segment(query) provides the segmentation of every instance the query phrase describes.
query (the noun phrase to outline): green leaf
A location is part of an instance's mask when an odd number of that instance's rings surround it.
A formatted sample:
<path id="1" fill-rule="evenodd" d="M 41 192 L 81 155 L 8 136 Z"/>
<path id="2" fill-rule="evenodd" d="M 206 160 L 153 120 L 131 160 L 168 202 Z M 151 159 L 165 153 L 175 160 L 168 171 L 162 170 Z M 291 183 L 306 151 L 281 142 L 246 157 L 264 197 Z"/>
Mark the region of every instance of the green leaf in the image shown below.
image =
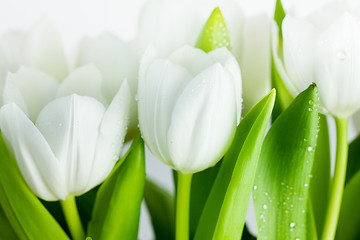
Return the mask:
<path id="1" fill-rule="evenodd" d="M 2 137 L 0 137 L 0 204 L 7 218 L 17 235 L 19 239 L 68 239 L 66 234 L 51 215 L 42 204 L 40 201 L 28 187 L 22 177 L 14 158 L 8 149 Z"/>
<path id="2" fill-rule="evenodd" d="M 158 186 L 154 183 L 147 179 L 145 184 L 144 197 L 151 219 L 155 234 L 157 240 L 170 240 L 175 239 L 175 213 L 174 198 L 166 191 Z"/>
<path id="3" fill-rule="evenodd" d="M 273 121 L 287 108 L 294 99 L 287 89 L 283 82 L 283 78 L 285 78 L 287 74 L 283 64 L 282 39 L 282 22 L 285 16 L 284 10 L 282 6 L 281 0 L 277 0 L 275 10 L 274 19 L 277 25 L 272 27 L 271 35 L 271 51 L 272 55 L 271 70 L 271 81 L 272 87 L 277 90 L 276 103 L 275 101 L 274 112 L 272 118 Z"/>
<path id="4" fill-rule="evenodd" d="M 225 21 L 223 17 L 219 8 L 217 6 L 213 11 L 206 23 L 199 37 L 197 42 L 196 47 L 205 51 L 205 52 L 209 52 L 217 48 L 226 47 L 231 51 L 229 33 L 226 26 Z"/>
<path id="5" fill-rule="evenodd" d="M 94 206 L 97 193 L 99 189 L 99 186 L 76 198 L 76 202 L 81 219 L 83 226 L 85 230 L 86 231 L 88 227 L 88 223 L 90 222 Z"/>
<path id="6" fill-rule="evenodd" d="M 356 175 L 360 170 L 360 137 L 359 135 L 356 139 L 351 142 L 349 146 L 348 159 L 347 169 L 346 176 L 346 185 L 350 180 L 350 179 Z"/>
<path id="7" fill-rule="evenodd" d="M 0 207 L 0 240 L 17 239 L 17 236 L 15 232 L 9 222 L 1 206 Z"/>
<path id="8" fill-rule="evenodd" d="M 307 238 L 305 239 L 317 240 L 318 238 L 317 232 L 316 229 L 315 221 L 314 210 L 313 208 L 311 199 L 309 197 L 308 202 L 308 209 L 306 219 L 306 225 L 307 229 L 306 230 L 306 234 Z"/>
<path id="9" fill-rule="evenodd" d="M 282 79 L 281 75 L 278 70 L 277 67 L 279 67 L 277 64 L 283 64 L 278 61 L 276 65 L 274 53 L 273 51 L 272 57 L 271 76 L 271 80 L 273 88 L 275 88 L 277 92 L 276 100 L 274 108 L 274 113 L 272 117 L 273 121 L 288 107 L 293 100 L 294 99 L 285 86 Z"/>
<path id="10" fill-rule="evenodd" d="M 247 226 L 245 225 L 244 227 L 243 234 L 241 239 L 244 240 L 256 240 L 256 237 L 251 234 L 248 230 Z"/>
<path id="11" fill-rule="evenodd" d="M 255 208 L 258 226 L 258 239 L 306 239 L 307 233 L 311 226 L 307 227 L 308 198 L 311 173 L 315 152 L 317 129 L 318 131 L 318 116 L 319 96 L 317 87 L 311 84 L 308 89 L 298 95 L 291 104 L 276 120 L 269 131 L 264 141 L 256 176 L 253 194 Z"/>
<path id="12" fill-rule="evenodd" d="M 99 188 L 96 198 L 92 218 L 88 226 L 88 235 L 93 239 L 99 240 L 104 239 L 137 239 L 141 204 L 142 200 L 145 182 L 145 165 L 144 144 L 141 138 L 137 136 L 132 145 L 131 152 L 124 158 L 126 158 L 122 164 L 117 164 L 110 175 Z"/>
<path id="13" fill-rule="evenodd" d="M 276 3 L 274 17 L 275 22 L 276 22 L 279 29 L 279 37 L 282 38 L 282 22 L 286 15 L 282 5 L 281 0 L 277 0 Z"/>
<path id="14" fill-rule="evenodd" d="M 60 201 L 47 201 L 40 199 L 40 200 L 42 203 L 50 213 L 56 220 L 58 223 L 66 233 L 70 236 L 70 232 L 67 225 L 63 211 L 62 207 L 61 206 Z"/>
<path id="15" fill-rule="evenodd" d="M 349 148 L 348 161 L 345 186 L 340 214 L 339 219 L 337 233 L 335 238 L 339 240 L 346 239 L 360 239 L 360 207 L 359 203 L 360 195 L 360 136 L 359 136 L 349 144 Z"/>
<path id="16" fill-rule="evenodd" d="M 360 206 L 359 202 L 360 196 L 360 173 L 359 171 L 348 181 L 344 190 L 342 203 L 341 208 L 336 236 L 336 240 L 351 240 L 360 239 Z"/>
<path id="17" fill-rule="evenodd" d="M 328 196 L 329 192 L 330 178 L 330 165 L 331 161 L 330 150 L 329 136 L 327 120 L 325 115 L 319 114 L 320 118 L 319 123 L 319 129 L 316 148 L 315 152 L 315 156 L 312 169 L 312 178 L 310 188 L 310 195 L 315 222 L 318 235 L 319 237 L 322 233 L 326 215 Z"/>
<path id="18" fill-rule="evenodd" d="M 247 208 L 258 158 L 266 128 L 272 111 L 275 98 L 275 91 L 273 90 L 253 107 L 240 123 L 237 129 L 232 145 L 224 157 L 222 164 L 201 216 L 194 239 L 212 239 L 214 234 L 214 239 L 223 239 L 223 237 L 228 236 L 232 239 L 240 239 L 242 232 Z"/>
<path id="19" fill-rule="evenodd" d="M 213 167 L 209 168 L 204 171 L 200 172 L 194 174 L 192 178 L 192 182 L 190 200 L 190 240 L 194 237 L 199 220 L 207 199 L 210 193 L 212 187 L 215 181 L 216 177 L 221 165 L 222 161 L 220 161 Z"/>

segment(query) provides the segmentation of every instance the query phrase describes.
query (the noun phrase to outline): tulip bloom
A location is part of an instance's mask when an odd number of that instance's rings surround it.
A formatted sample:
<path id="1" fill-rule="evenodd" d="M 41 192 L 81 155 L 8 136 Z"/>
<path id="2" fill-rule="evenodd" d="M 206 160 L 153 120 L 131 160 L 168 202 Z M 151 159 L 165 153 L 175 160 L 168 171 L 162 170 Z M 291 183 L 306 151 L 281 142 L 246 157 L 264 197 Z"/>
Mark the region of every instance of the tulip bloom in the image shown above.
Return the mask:
<path id="1" fill-rule="evenodd" d="M 142 135 L 148 147 L 156 157 L 166 164 L 185 174 L 197 172 L 214 165 L 224 154 L 232 141 L 236 127 L 240 120 L 241 106 L 241 81 L 240 70 L 235 59 L 226 48 L 217 49 L 208 53 L 196 48 L 186 46 L 177 50 L 166 59 L 159 58 L 157 51 L 152 47 L 147 50 L 141 62 L 139 76 L 138 98 L 139 120 Z"/>
<path id="2" fill-rule="evenodd" d="M 137 103 L 135 99 L 137 91 L 137 84 L 139 59 L 136 52 L 132 47 L 130 42 L 124 42 L 116 36 L 108 32 L 106 32 L 94 38 L 90 38 L 88 37 L 84 38 L 80 46 L 77 62 L 77 66 L 83 66 L 89 64 L 94 64 L 101 72 L 103 76 L 103 83 L 102 85 L 103 89 L 107 94 L 104 96 L 107 102 L 110 102 L 116 94 L 122 83 L 126 78 L 129 84 L 131 93 L 130 104 L 131 102 L 131 108 L 128 135 L 129 137 L 133 137 L 138 131 Z"/>
<path id="3" fill-rule="evenodd" d="M 239 7 L 238 3 L 233 0 L 218 1 L 210 0 L 201 0 L 197 1 L 187 0 L 176 0 L 172 1 L 162 0 L 155 0 L 151 1 L 147 1 L 141 13 L 139 21 L 139 33 L 138 40 L 140 44 L 144 48 L 150 44 L 154 45 L 162 55 L 167 55 L 186 44 L 194 47 L 203 27 L 214 8 L 219 6 L 226 22 L 230 37 L 231 52 L 237 60 L 241 68 L 243 96 L 244 102 L 243 107 L 245 113 L 257 102 L 270 91 L 270 20 L 266 13 L 256 14 L 248 14 L 246 10 Z"/>
<path id="4" fill-rule="evenodd" d="M 360 15 L 343 9 L 343 3 L 340 7 L 337 4 L 329 5 L 310 15 L 303 20 L 287 15 L 283 22 L 283 57 L 285 68 L 282 72 L 282 76 L 283 80 L 291 94 L 295 96 L 306 88 L 310 83 L 314 82 L 318 85 L 319 89 L 321 107 L 323 111 L 339 118 L 346 118 L 352 115 L 356 110 L 360 108 L 360 71 L 357 70 L 360 63 L 360 47 L 358 43 L 360 42 Z M 277 67 L 279 70 L 282 66 L 279 56 L 276 60 Z"/>
<path id="5" fill-rule="evenodd" d="M 0 95 L 2 96 L 5 81 L 8 72 L 17 72 L 21 66 L 28 66 L 42 71 L 60 81 L 68 74 L 68 68 L 60 36 L 55 27 L 48 18 L 43 18 L 35 24 L 28 32 L 18 31 L 10 31 L 0 36 Z M 0 105 L 2 105 L 2 98 L 0 98 Z"/>
<path id="6" fill-rule="evenodd" d="M 128 84 L 125 80 L 109 105 L 107 105 L 101 87 L 102 78 L 100 72 L 93 66 L 86 66 L 73 71 L 61 84 L 49 75 L 34 69 L 23 67 L 17 73 L 8 75 L 4 88 L 4 105 L 0 111 L 0 126 L 3 136 L 14 154 L 20 170 L 31 189 L 40 197 L 46 200 L 64 200 L 69 196 L 76 196 L 84 193 L 100 183 L 105 179 L 118 159 L 125 135 L 128 119 L 130 92 Z"/>

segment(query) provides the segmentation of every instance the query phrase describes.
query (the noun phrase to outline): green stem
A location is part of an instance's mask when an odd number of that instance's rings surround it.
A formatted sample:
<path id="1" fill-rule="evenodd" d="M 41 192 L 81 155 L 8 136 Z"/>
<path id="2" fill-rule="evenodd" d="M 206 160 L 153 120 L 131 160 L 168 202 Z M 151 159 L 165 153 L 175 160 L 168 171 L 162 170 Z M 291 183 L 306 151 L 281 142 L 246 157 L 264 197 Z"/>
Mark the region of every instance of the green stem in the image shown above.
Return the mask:
<path id="1" fill-rule="evenodd" d="M 189 217 L 190 195 L 192 175 L 193 174 L 182 174 L 182 173 L 178 171 L 177 173 L 178 183 L 177 187 L 176 206 L 176 240 L 188 240 L 189 238 Z"/>
<path id="2" fill-rule="evenodd" d="M 61 201 L 61 205 L 64 213 L 65 218 L 69 228 L 71 234 L 74 240 L 84 240 L 85 236 L 83 228 L 79 214 L 77 209 L 75 197 L 73 196 L 69 196 L 65 201 Z"/>
<path id="3" fill-rule="evenodd" d="M 337 139 L 336 160 L 333 180 L 332 181 L 330 192 L 330 198 L 328 203 L 326 215 L 325 224 L 323 229 L 322 240 L 333 240 L 335 236 L 338 221 L 340 210 L 345 181 L 347 164 L 348 152 L 348 141 L 347 137 L 348 127 L 348 118 L 344 118 L 340 119 L 339 118 L 335 118 L 337 133 Z"/>

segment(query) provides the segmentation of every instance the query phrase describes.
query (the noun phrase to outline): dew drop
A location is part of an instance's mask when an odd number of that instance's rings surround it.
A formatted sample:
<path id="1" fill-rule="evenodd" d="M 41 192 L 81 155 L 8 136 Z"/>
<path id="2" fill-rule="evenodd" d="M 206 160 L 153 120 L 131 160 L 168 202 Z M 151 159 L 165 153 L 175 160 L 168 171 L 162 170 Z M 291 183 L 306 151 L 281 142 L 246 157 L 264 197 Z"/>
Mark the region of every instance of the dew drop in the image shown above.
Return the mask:
<path id="1" fill-rule="evenodd" d="M 263 209 L 267 209 L 267 205 L 265 203 L 263 206 Z"/>
<path id="2" fill-rule="evenodd" d="M 313 101 L 311 100 L 309 100 L 309 104 L 312 105 L 313 105 Z"/>
<path id="3" fill-rule="evenodd" d="M 307 182 L 305 185 L 304 183 L 304 187 L 308 187 L 308 186 Z"/>
<path id="4" fill-rule="evenodd" d="M 302 240 L 300 238 L 296 238 L 295 240 Z"/>
<path id="5" fill-rule="evenodd" d="M 268 192 L 267 192 L 264 193 L 266 197 L 268 194 Z"/>
<path id="6" fill-rule="evenodd" d="M 254 185 L 253 189 L 256 190 L 257 189 L 257 185 Z"/>
<path id="7" fill-rule="evenodd" d="M 311 152 L 313 149 L 310 145 L 307 149 L 307 151 Z"/>
<path id="8" fill-rule="evenodd" d="M 346 54 L 343 50 L 339 50 L 336 54 L 336 57 L 340 60 L 345 60 L 346 58 Z"/>
<path id="9" fill-rule="evenodd" d="M 308 110 L 310 113 L 313 109 L 312 108 L 308 108 Z"/>
<path id="10" fill-rule="evenodd" d="M 294 223 L 296 222 L 292 222 L 291 224 L 290 222 L 290 228 L 294 228 L 296 224 Z"/>
<path id="11" fill-rule="evenodd" d="M 61 127 L 64 125 L 61 123 L 59 123 L 58 126 Z"/>

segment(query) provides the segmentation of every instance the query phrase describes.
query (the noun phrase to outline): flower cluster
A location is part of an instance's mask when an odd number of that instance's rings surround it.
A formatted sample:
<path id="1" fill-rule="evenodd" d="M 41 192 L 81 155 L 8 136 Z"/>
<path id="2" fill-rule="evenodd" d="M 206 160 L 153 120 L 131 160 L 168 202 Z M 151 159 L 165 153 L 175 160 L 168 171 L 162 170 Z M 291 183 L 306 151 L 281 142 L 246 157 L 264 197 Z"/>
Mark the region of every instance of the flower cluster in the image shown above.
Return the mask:
<path id="1" fill-rule="evenodd" d="M 234 0 L 224 0 L 219 4 L 214 0 L 148 0 L 140 13 L 137 37 L 126 42 L 109 31 L 94 37 L 84 36 L 69 58 L 66 53 L 59 34 L 50 19 L 43 18 L 28 31 L 10 31 L 0 36 L 0 210 L 0 238 L 11 239 L 68 238 L 69 233 L 73 239 L 137 239 L 141 204 L 144 198 L 149 210 L 157 238 L 182 240 L 195 239 L 242 239 L 249 200 L 252 193 L 256 213 L 259 239 L 302 239 L 311 237 L 315 239 L 353 239 L 358 235 L 358 190 L 360 186 L 359 138 L 348 144 L 348 121 L 360 107 L 360 71 L 358 67 L 360 56 L 360 4 L 332 0 L 317 9 L 301 14 L 297 6 L 285 10 L 277 0 L 273 22 L 266 14 L 246 15 Z M 176 194 L 172 196 L 145 177 L 145 145 L 155 157 L 174 170 Z M 329 128 L 324 113 L 335 119 L 337 143 L 334 175 L 330 174 Z M 121 151 L 125 142 L 130 146 L 126 153 Z M 62 222 L 64 216 L 68 225 L 66 234 Z M 60 201 L 59 205 L 51 205 L 50 201 Z"/>

